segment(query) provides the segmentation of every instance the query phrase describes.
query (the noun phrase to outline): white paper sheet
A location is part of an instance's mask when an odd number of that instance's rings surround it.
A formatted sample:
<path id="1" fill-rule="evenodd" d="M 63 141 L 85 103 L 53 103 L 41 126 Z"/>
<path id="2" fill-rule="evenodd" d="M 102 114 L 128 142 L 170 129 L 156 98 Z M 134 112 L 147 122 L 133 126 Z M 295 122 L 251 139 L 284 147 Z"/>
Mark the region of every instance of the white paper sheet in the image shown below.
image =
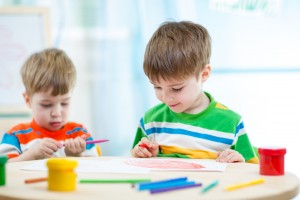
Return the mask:
<path id="1" fill-rule="evenodd" d="M 75 171 L 82 173 L 148 173 L 151 171 L 217 171 L 221 172 L 226 170 L 227 163 L 220 163 L 213 160 L 191 159 L 162 158 L 121 158 L 115 159 L 110 159 L 78 160 L 78 165 Z M 46 161 L 48 160 L 38 160 L 33 163 L 28 165 L 21 168 L 22 170 L 45 171 L 47 170 Z"/>

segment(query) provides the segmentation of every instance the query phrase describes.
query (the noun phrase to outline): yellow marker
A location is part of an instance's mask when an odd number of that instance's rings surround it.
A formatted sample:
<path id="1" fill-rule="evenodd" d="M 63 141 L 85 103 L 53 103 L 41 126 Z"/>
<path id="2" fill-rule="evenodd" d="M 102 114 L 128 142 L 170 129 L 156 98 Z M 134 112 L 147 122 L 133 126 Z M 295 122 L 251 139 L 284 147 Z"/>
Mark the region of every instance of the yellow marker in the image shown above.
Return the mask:
<path id="1" fill-rule="evenodd" d="M 265 180 L 263 179 L 257 179 L 249 182 L 238 184 L 225 187 L 225 190 L 229 191 L 245 187 L 254 185 L 263 183 Z"/>

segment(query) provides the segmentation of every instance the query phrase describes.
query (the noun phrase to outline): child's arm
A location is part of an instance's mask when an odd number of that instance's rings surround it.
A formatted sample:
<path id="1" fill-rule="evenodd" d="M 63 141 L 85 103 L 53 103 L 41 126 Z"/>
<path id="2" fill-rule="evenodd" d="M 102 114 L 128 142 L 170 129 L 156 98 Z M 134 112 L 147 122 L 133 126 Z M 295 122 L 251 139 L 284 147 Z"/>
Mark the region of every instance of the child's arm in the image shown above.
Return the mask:
<path id="1" fill-rule="evenodd" d="M 152 157 L 156 157 L 158 153 L 159 148 L 158 144 L 154 141 L 154 142 L 149 141 L 148 139 L 149 138 L 143 137 L 140 142 L 137 143 L 131 151 L 132 156 L 134 157 L 143 158 Z"/>
<path id="2" fill-rule="evenodd" d="M 53 153 L 57 151 L 58 149 L 62 147 L 62 144 L 51 138 L 43 138 L 43 139 L 33 146 L 31 147 L 26 151 L 25 151 L 17 157 L 10 158 L 9 161 L 10 162 L 25 161 L 30 160 L 34 160 L 48 158 L 52 157 Z"/>
<path id="3" fill-rule="evenodd" d="M 86 140 L 86 134 L 79 136 L 75 138 L 72 138 L 65 140 L 65 152 L 67 156 L 69 156 L 80 157 L 82 153 L 86 150 L 86 143 L 85 138 Z"/>
<path id="4" fill-rule="evenodd" d="M 224 151 L 217 154 L 218 157 L 217 157 L 216 161 L 224 163 L 242 162 L 245 162 L 245 160 L 243 156 L 238 152 L 234 150 L 230 149 L 228 149 L 224 150 Z"/>

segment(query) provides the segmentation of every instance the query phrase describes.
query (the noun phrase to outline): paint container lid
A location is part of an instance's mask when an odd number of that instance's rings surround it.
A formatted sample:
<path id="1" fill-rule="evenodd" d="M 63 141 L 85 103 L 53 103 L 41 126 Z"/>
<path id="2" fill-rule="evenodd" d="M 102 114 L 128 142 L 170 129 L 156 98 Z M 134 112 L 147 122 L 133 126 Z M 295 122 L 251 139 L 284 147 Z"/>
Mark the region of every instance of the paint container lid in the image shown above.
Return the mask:
<path id="1" fill-rule="evenodd" d="M 76 160 L 69 159 L 63 158 L 51 158 L 47 161 L 47 165 L 49 169 L 56 170 L 67 170 L 74 169 L 78 164 Z"/>
<path id="2" fill-rule="evenodd" d="M 259 147 L 258 149 L 258 153 L 264 155 L 277 156 L 281 155 L 285 155 L 286 153 L 286 148 L 282 147 L 272 146 L 268 146 L 264 147 Z"/>
<path id="3" fill-rule="evenodd" d="M 6 163 L 8 159 L 7 156 L 1 155 L 0 156 L 0 163 L 1 165 Z"/>

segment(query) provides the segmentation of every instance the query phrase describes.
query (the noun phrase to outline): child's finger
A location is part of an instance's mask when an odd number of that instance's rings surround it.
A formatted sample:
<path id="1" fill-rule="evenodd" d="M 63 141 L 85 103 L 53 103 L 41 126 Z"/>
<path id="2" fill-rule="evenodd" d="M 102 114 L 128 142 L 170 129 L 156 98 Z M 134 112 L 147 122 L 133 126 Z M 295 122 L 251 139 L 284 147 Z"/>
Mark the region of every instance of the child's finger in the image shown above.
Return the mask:
<path id="1" fill-rule="evenodd" d="M 151 157 L 152 154 L 149 152 L 148 148 L 143 148 L 138 146 L 140 153 L 141 151 L 142 157 Z"/>
<path id="2" fill-rule="evenodd" d="M 45 146 L 42 150 L 43 154 L 47 157 L 48 157 L 52 156 L 55 151 L 55 150 L 48 146 Z"/>
<path id="3" fill-rule="evenodd" d="M 239 156 L 238 155 L 234 155 L 234 153 L 231 157 L 227 158 L 227 162 L 230 163 L 239 161 Z"/>
<path id="4" fill-rule="evenodd" d="M 84 140 L 80 137 L 78 137 L 74 139 L 74 148 L 78 151 L 80 148 L 81 150 L 81 144 Z"/>
<path id="5" fill-rule="evenodd" d="M 151 144 L 151 142 L 147 139 L 149 138 L 143 137 L 140 142 L 140 143 L 147 144 L 145 145 L 150 146 Z"/>
<path id="6" fill-rule="evenodd" d="M 219 158 L 226 158 L 228 156 L 229 152 L 226 150 L 222 152 L 221 152 L 219 156 Z"/>
<path id="7" fill-rule="evenodd" d="M 154 149 L 158 148 L 158 143 L 154 142 L 155 143 L 151 143 L 149 147 L 152 149 Z"/>
<path id="8" fill-rule="evenodd" d="M 229 152 L 226 157 L 223 158 L 227 161 L 225 162 L 230 162 L 234 160 L 235 158 L 235 157 L 234 153 Z"/>
<path id="9" fill-rule="evenodd" d="M 81 135 L 80 137 L 85 140 L 86 138 L 87 140 L 87 135 L 85 134 Z"/>
<path id="10" fill-rule="evenodd" d="M 138 157 L 138 158 L 142 156 L 141 153 L 140 149 L 139 148 L 139 144 L 138 144 L 134 147 L 133 152 L 134 157 Z"/>
<path id="11" fill-rule="evenodd" d="M 230 160 L 233 162 L 245 162 L 245 160 L 243 156 L 241 154 L 237 153 L 233 155 L 235 156 Z"/>
<path id="12" fill-rule="evenodd" d="M 57 148 L 61 148 L 62 146 L 62 144 L 56 140 L 55 140 L 51 138 L 45 138 L 45 142 L 46 140 L 47 144 L 51 144 L 56 146 Z"/>
<path id="13" fill-rule="evenodd" d="M 219 155 L 216 160 L 216 161 L 221 162 L 227 162 L 229 157 L 230 157 L 231 151 L 228 150 L 230 149 L 228 149 L 224 150 L 224 151 L 219 153 Z"/>
<path id="14" fill-rule="evenodd" d="M 66 140 L 65 141 L 65 147 L 69 149 L 69 150 L 73 150 L 75 147 L 75 145 L 73 139 L 68 139 Z"/>

